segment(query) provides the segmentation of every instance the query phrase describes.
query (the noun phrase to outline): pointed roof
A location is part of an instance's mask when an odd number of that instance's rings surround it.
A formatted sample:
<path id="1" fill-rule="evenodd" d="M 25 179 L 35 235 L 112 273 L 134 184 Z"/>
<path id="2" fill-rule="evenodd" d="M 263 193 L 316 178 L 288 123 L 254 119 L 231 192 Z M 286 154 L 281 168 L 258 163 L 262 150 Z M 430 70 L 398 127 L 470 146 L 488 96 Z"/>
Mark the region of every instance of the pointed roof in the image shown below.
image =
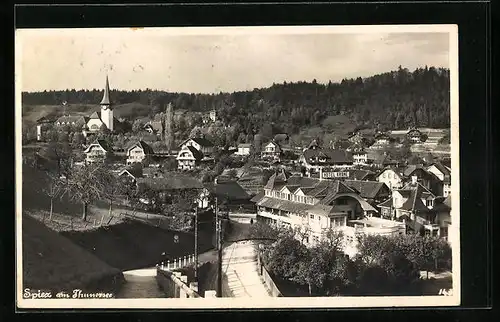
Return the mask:
<path id="1" fill-rule="evenodd" d="M 106 82 L 103 97 L 101 102 L 100 105 L 111 105 L 109 93 L 110 91 L 109 86 L 109 82 L 107 74 L 106 77 Z"/>
<path id="2" fill-rule="evenodd" d="M 144 154 L 154 154 L 154 152 L 152 148 L 148 144 L 141 140 L 132 145 L 126 150 L 129 151 L 135 147 L 140 147 L 144 152 Z"/>
<path id="3" fill-rule="evenodd" d="M 407 190 L 411 191 L 410 195 L 401 207 L 401 209 L 405 210 L 422 211 L 429 211 L 428 207 L 424 205 L 421 199 L 429 197 L 436 197 L 430 191 L 419 183 L 413 184 L 414 183 L 409 183 L 397 192 L 399 192 Z"/>
<path id="4" fill-rule="evenodd" d="M 85 153 L 91 152 L 90 151 L 93 146 L 100 146 L 103 150 L 107 152 L 111 152 L 112 150 L 112 148 L 105 140 L 101 139 L 97 139 L 84 150 L 84 154 Z"/>
<path id="5" fill-rule="evenodd" d="M 98 112 L 93 112 L 89 117 L 89 119 L 100 119 L 100 116 Z"/>

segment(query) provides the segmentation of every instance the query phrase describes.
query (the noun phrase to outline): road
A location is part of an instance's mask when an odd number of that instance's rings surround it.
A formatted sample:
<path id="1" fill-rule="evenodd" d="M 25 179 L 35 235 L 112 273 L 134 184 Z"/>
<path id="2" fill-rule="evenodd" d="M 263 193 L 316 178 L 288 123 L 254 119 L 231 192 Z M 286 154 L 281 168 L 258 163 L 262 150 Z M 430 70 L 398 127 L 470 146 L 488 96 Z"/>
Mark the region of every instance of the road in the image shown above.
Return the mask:
<path id="1" fill-rule="evenodd" d="M 271 297 L 257 270 L 257 260 L 254 246 L 252 241 L 244 241 L 230 244 L 223 249 L 222 268 L 223 273 L 227 276 L 227 283 L 232 297 Z M 233 222 L 233 231 L 230 237 L 231 240 L 237 239 L 241 236 L 244 236 L 249 227 L 251 216 L 242 216 L 234 217 L 230 215 Z"/>

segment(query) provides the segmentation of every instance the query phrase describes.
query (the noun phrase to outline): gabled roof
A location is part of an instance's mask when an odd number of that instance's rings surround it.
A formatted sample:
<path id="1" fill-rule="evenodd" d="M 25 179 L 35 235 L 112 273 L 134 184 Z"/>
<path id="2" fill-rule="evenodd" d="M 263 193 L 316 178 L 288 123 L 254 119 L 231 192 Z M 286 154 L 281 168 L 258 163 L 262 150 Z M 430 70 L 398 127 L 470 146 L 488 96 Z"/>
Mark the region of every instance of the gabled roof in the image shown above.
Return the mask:
<path id="1" fill-rule="evenodd" d="M 231 180 L 227 181 L 218 181 L 215 185 L 212 183 L 206 185 L 209 191 L 214 192 L 217 197 L 226 199 L 231 200 L 248 200 L 250 197 L 246 191 L 240 186 L 238 182 Z"/>
<path id="2" fill-rule="evenodd" d="M 419 169 L 423 171 L 425 173 L 427 173 L 427 170 L 421 165 L 409 165 L 404 169 L 403 174 L 405 177 L 409 177 L 412 173 Z"/>
<path id="3" fill-rule="evenodd" d="M 316 149 L 308 149 L 303 152 L 303 155 L 306 160 L 317 158 L 324 158 L 327 160 L 326 163 L 337 164 L 349 164 L 353 162 L 352 154 L 346 151 L 338 149 L 331 149 L 329 148 L 325 149 L 320 148 Z"/>
<path id="4" fill-rule="evenodd" d="M 152 148 L 146 143 L 143 141 L 141 140 L 132 145 L 128 148 L 127 147 L 127 152 L 136 147 L 140 147 L 143 150 L 144 154 L 154 154 L 154 152 Z"/>
<path id="5" fill-rule="evenodd" d="M 307 149 L 311 149 L 320 148 L 320 147 L 316 139 L 314 139 L 314 141 L 313 139 L 309 145 L 308 145 Z"/>
<path id="6" fill-rule="evenodd" d="M 65 123 L 73 123 L 84 125 L 85 123 L 85 119 L 84 117 L 80 115 L 74 116 L 64 115 L 66 116 L 62 116 L 56 120 L 56 122 Z"/>
<path id="7" fill-rule="evenodd" d="M 446 212 L 451 210 L 451 204 L 450 201 L 452 200 L 447 198 L 449 197 L 443 197 L 439 196 L 441 197 L 436 197 L 434 200 L 433 210 L 439 212 Z"/>
<path id="8" fill-rule="evenodd" d="M 411 211 L 429 211 L 429 208 L 425 205 L 423 203 L 421 199 L 429 197 L 436 197 L 430 191 L 419 183 L 414 184 L 410 183 L 406 185 L 401 189 L 397 192 L 408 190 L 411 192 L 408 198 L 401 207 L 401 209 Z"/>
<path id="9" fill-rule="evenodd" d="M 121 176 L 125 174 L 127 174 L 133 177 L 135 179 L 144 177 L 143 176 L 143 171 L 142 167 L 129 167 L 127 168 L 122 170 L 119 174 L 119 176 Z"/>
<path id="10" fill-rule="evenodd" d="M 272 175 L 271 176 L 264 187 L 266 189 L 275 189 L 276 187 L 284 185 L 288 180 L 291 176 L 291 174 L 283 169 L 279 169 L 281 170 L 278 170 Z"/>
<path id="11" fill-rule="evenodd" d="M 183 149 L 183 150 L 179 151 L 179 155 L 184 149 L 185 149 L 189 150 L 192 154 L 195 159 L 199 161 L 200 160 L 202 160 L 204 156 L 202 152 L 191 146 L 188 146 Z"/>
<path id="12" fill-rule="evenodd" d="M 96 146 L 97 146 L 101 147 L 104 151 L 108 152 L 112 151 L 112 149 L 106 141 L 101 139 L 98 139 L 93 143 L 88 146 L 85 150 L 84 152 L 86 153 L 90 151 L 91 147 Z"/>
<path id="13" fill-rule="evenodd" d="M 256 203 L 260 201 L 265 195 L 264 191 L 259 191 L 261 192 L 258 192 L 255 196 L 250 199 L 250 201 Z"/>
<path id="14" fill-rule="evenodd" d="M 238 148 L 249 148 L 253 145 L 250 143 L 240 143 L 239 145 L 238 143 Z"/>
<path id="15" fill-rule="evenodd" d="M 356 191 L 349 187 L 345 184 L 340 181 L 333 181 L 333 183 L 328 191 L 328 193 L 320 202 L 321 204 L 325 204 L 326 205 L 330 203 L 336 198 L 338 194 L 345 193 L 356 193 L 354 192 Z"/>
<path id="16" fill-rule="evenodd" d="M 137 184 L 139 188 L 148 188 L 152 190 L 159 191 L 173 190 L 190 189 L 203 189 L 203 186 L 201 182 L 195 178 L 187 175 L 175 172 L 170 172 L 162 178 L 137 178 Z"/>
<path id="17" fill-rule="evenodd" d="M 192 140 L 196 143 L 200 145 L 202 147 L 213 147 L 214 145 L 212 142 L 205 138 L 191 138 L 184 141 L 180 144 L 181 146 L 188 142 L 188 141 Z"/>
<path id="18" fill-rule="evenodd" d="M 347 180 L 345 180 L 344 183 L 351 188 L 355 189 L 359 193 L 361 197 L 369 199 L 373 199 L 377 197 L 377 196 L 384 188 L 384 187 L 388 189 L 384 182 L 370 181 Z"/>
<path id="19" fill-rule="evenodd" d="M 366 211 L 370 211 L 379 212 L 374 207 L 367 202 L 360 196 L 357 193 L 353 192 L 340 192 L 336 194 L 326 202 L 319 202 L 322 204 L 327 205 L 339 198 L 344 197 L 351 197 L 355 199 L 359 202 L 362 209 Z"/>
<path id="20" fill-rule="evenodd" d="M 257 206 L 267 207 L 295 213 L 305 213 L 307 209 L 309 209 L 312 205 L 293 202 L 286 200 L 268 197 L 264 196 L 258 201 L 256 203 Z"/>
<path id="21" fill-rule="evenodd" d="M 384 172 L 388 170 L 392 170 L 394 172 L 399 176 L 402 178 L 404 178 L 405 177 L 403 172 L 404 170 L 404 168 L 400 168 L 392 166 L 387 166 L 378 173 L 377 173 L 376 177 L 378 177 Z"/>
<path id="22" fill-rule="evenodd" d="M 390 198 L 381 203 L 376 206 L 381 207 L 389 208 L 393 206 L 393 200 L 394 199 Z"/>
<path id="23" fill-rule="evenodd" d="M 364 179 L 372 175 L 375 176 L 375 173 L 371 171 L 368 170 L 356 169 L 355 170 L 351 170 L 350 173 L 352 173 L 352 179 L 359 180 L 366 180 Z"/>
<path id="24" fill-rule="evenodd" d="M 96 111 L 92 113 L 89 117 L 89 119 L 101 119 L 100 114 L 100 113 Z"/>
<path id="25" fill-rule="evenodd" d="M 443 173 L 443 175 L 451 175 L 451 171 L 445 166 L 441 163 L 440 162 L 436 162 L 432 164 L 426 169 L 428 169 L 433 166 L 435 166 L 439 171 Z"/>

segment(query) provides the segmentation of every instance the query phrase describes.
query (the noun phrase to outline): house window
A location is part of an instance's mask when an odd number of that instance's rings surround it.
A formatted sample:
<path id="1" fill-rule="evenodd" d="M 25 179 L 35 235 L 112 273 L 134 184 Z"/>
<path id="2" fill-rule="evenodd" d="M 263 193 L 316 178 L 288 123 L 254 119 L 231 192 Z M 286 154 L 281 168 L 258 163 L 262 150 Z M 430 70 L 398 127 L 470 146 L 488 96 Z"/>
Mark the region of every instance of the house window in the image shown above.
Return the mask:
<path id="1" fill-rule="evenodd" d="M 432 207 L 433 205 L 433 200 L 432 199 L 428 199 L 427 201 L 426 199 L 426 206 L 428 207 Z"/>
<path id="2" fill-rule="evenodd" d="M 314 214 L 310 214 L 310 219 L 314 219 L 315 217 L 315 215 Z"/>
<path id="3" fill-rule="evenodd" d="M 291 198 L 291 194 L 287 194 L 288 199 L 290 202 Z"/>

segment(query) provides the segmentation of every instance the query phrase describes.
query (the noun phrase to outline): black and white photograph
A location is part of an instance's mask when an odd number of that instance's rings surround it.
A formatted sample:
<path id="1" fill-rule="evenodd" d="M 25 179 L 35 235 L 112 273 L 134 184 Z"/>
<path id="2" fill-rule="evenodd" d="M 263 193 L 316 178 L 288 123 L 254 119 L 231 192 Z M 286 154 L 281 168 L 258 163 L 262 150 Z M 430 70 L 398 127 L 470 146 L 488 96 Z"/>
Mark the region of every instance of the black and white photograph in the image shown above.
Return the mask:
<path id="1" fill-rule="evenodd" d="M 460 255 L 458 85 L 458 29 L 456 25 L 376 25 L 370 26 L 310 26 L 17 29 L 15 34 L 16 146 L 16 299 L 19 308 L 328 308 L 460 306 Z"/>

